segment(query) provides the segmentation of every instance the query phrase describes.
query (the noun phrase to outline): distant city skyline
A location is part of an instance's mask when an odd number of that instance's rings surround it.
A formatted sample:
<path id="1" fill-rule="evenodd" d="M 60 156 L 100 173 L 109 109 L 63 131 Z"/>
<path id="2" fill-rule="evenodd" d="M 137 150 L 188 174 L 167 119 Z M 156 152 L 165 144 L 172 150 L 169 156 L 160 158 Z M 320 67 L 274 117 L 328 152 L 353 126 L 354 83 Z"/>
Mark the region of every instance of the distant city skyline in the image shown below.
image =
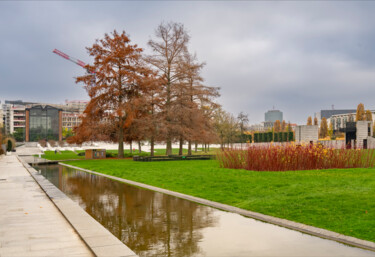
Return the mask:
<path id="1" fill-rule="evenodd" d="M 375 43 L 375 2 L 365 1 L 330 2 L 286 1 L 279 2 L 241 1 L 232 2 L 164 1 L 64 2 L 44 2 L 2 1 L 0 5 L 0 22 L 5 25 L 0 27 L 2 38 L 0 45 L 0 101 L 21 99 L 25 101 L 63 103 L 66 99 L 89 100 L 87 94 L 81 85 L 76 85 L 74 78 L 85 73 L 84 69 L 53 54 L 55 48 L 88 63 L 92 61 L 85 48 L 115 29 L 119 31 L 126 30 L 132 41 L 149 52 L 147 41 L 154 37 L 154 30 L 162 22 L 173 21 L 183 23 L 191 36 L 189 49 L 197 54 L 198 59 L 207 63 L 202 73 L 206 85 L 220 87 L 221 96 L 218 100 L 225 110 L 236 115 L 242 111 L 248 114 L 250 124 L 263 122 L 265 112 L 273 107 L 282 111 L 287 122 L 303 124 L 307 118 L 320 110 L 331 109 L 332 104 L 337 109 L 354 109 L 361 101 L 367 109 L 375 109 L 375 103 L 372 98 L 375 93 L 375 53 L 372 48 Z"/>

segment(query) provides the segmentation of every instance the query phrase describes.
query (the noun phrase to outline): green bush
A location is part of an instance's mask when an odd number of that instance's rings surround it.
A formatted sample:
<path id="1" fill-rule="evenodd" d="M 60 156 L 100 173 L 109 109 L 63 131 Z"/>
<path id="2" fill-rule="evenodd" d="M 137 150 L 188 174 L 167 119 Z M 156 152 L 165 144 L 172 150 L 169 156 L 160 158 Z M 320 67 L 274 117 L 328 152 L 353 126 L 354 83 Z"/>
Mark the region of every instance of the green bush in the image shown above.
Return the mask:
<path id="1" fill-rule="evenodd" d="M 81 156 L 85 156 L 85 152 L 80 152 L 76 155 Z"/>
<path id="2" fill-rule="evenodd" d="M 8 140 L 7 143 L 7 150 L 8 152 L 12 151 L 13 147 L 12 141 L 10 140 Z"/>
<path id="3" fill-rule="evenodd" d="M 294 137 L 293 132 L 288 132 L 288 141 L 294 141 Z"/>
<path id="4" fill-rule="evenodd" d="M 279 142 L 283 142 L 283 132 L 279 132 L 278 135 Z"/>
<path id="5" fill-rule="evenodd" d="M 106 152 L 106 157 L 109 158 L 117 157 L 117 154 L 116 153 Z"/>
<path id="6" fill-rule="evenodd" d="M 267 132 L 267 142 L 269 142 L 273 141 L 273 136 L 272 132 Z"/>
<path id="7" fill-rule="evenodd" d="M 282 140 L 283 142 L 287 142 L 288 140 L 288 133 L 286 132 L 284 132 L 282 136 Z"/>
<path id="8" fill-rule="evenodd" d="M 274 142 L 279 142 L 278 133 L 274 133 Z"/>

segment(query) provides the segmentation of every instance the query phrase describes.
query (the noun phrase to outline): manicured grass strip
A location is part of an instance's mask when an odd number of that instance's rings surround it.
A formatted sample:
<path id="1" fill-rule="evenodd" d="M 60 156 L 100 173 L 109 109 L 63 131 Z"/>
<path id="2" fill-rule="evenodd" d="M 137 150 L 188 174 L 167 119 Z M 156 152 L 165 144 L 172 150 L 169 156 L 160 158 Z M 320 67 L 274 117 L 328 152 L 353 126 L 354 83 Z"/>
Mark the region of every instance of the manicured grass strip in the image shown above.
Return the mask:
<path id="1" fill-rule="evenodd" d="M 78 159 L 83 159 L 86 157 L 84 156 L 80 156 L 75 153 L 72 151 L 61 151 L 60 153 L 56 153 L 56 155 L 54 151 L 45 151 L 43 155 L 41 155 L 41 157 L 49 160 L 61 160 Z"/>
<path id="2" fill-rule="evenodd" d="M 277 172 L 258 172 L 242 170 L 236 170 L 220 168 L 217 161 L 184 161 L 162 162 L 134 162 L 130 160 L 85 160 L 65 162 L 71 165 L 171 190 L 182 193 L 199 197 L 253 211 L 306 224 L 326 229 L 358 238 L 375 242 L 375 169 L 343 169 Z"/>
<path id="3" fill-rule="evenodd" d="M 72 151 L 61 151 L 60 153 L 56 153 L 56 155 L 54 151 L 44 151 L 45 154 L 40 157 L 44 158 L 48 160 L 66 160 L 81 159 L 85 159 L 85 156 L 80 156 L 75 153 Z M 131 154 L 129 149 L 124 149 L 124 152 L 125 158 L 130 158 L 134 155 L 148 156 L 151 154 L 148 152 L 142 152 L 140 154 L 138 150 L 133 150 L 132 154 Z M 213 148 L 215 149 L 210 149 L 210 151 L 206 153 L 205 153 L 201 151 L 195 152 L 193 150 L 193 155 L 196 154 L 200 155 L 201 154 L 216 154 L 216 153 L 218 149 Z M 165 155 L 165 149 L 155 149 L 155 155 Z M 106 150 L 106 152 L 111 153 L 116 157 L 117 157 L 118 151 L 119 150 Z M 173 154 L 178 154 L 178 149 L 173 149 Z M 75 152 L 79 153 L 84 152 L 84 150 L 76 150 Z M 187 154 L 187 149 L 184 149 L 183 154 Z M 39 155 L 33 155 L 37 157 Z"/>

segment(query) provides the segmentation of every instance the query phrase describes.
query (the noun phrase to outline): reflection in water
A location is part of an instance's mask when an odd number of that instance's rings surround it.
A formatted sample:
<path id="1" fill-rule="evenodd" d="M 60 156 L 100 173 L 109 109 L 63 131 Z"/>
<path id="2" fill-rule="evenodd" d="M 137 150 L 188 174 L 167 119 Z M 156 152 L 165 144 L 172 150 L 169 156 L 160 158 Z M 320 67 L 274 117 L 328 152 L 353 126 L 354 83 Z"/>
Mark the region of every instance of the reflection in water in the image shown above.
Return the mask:
<path id="1" fill-rule="evenodd" d="M 93 217 L 139 255 L 146 256 L 188 256 L 205 255 L 197 244 L 203 237 L 200 230 L 207 227 L 214 226 L 217 221 L 213 214 L 214 209 L 199 205 L 195 203 L 148 190 L 144 190 L 99 176 L 61 166 L 42 166 L 38 167 L 42 174 L 61 190 L 76 201 Z"/>
<path id="2" fill-rule="evenodd" d="M 171 256 L 175 257 L 196 256 L 243 256 L 266 256 L 270 257 L 281 256 L 292 256 L 296 257 L 307 256 L 312 257 L 351 256 L 375 256 L 375 252 L 367 251 L 305 234 L 231 213 L 221 211 L 185 200 L 132 186 L 100 176 L 91 174 L 62 166 L 37 166 L 43 175 L 75 201 L 92 216 L 140 256 Z"/>

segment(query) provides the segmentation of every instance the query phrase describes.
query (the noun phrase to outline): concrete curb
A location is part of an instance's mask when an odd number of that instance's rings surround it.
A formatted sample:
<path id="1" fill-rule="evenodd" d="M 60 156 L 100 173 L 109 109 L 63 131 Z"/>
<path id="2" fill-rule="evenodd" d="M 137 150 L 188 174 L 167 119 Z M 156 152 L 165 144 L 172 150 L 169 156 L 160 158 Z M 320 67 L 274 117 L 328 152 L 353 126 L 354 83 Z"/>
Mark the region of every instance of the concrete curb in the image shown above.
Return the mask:
<path id="1" fill-rule="evenodd" d="M 27 163 L 17 156 L 18 159 L 49 198 L 70 224 L 92 252 L 98 257 L 110 256 L 117 257 L 138 257 L 135 253 L 87 213 L 77 204 L 50 182 L 41 175 Z"/>
<path id="2" fill-rule="evenodd" d="M 58 163 L 61 165 L 94 174 L 106 177 L 115 180 L 139 187 L 169 195 L 201 204 L 223 210 L 235 213 L 258 220 L 295 230 L 308 234 L 323 238 L 332 240 L 349 245 L 369 250 L 375 251 L 375 243 L 368 241 L 348 236 L 327 230 L 287 220 L 242 209 L 228 205 L 180 193 L 160 188 L 137 182 L 112 176 L 97 172 L 62 163 Z"/>

